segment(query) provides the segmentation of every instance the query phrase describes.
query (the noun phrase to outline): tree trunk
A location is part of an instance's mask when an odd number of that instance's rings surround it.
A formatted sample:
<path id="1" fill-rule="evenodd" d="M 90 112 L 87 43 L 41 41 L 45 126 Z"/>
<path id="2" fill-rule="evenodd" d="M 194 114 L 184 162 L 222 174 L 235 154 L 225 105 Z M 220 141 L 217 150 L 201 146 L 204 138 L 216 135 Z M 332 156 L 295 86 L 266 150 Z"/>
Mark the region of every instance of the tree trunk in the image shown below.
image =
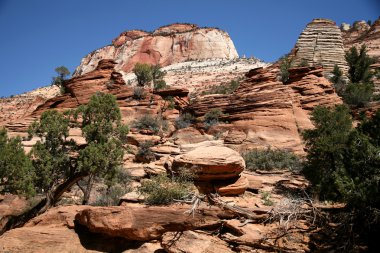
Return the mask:
<path id="1" fill-rule="evenodd" d="M 87 205 L 89 202 L 89 200 L 91 193 L 93 185 L 93 176 L 91 175 L 88 176 L 87 185 L 86 184 L 85 188 L 81 188 L 84 194 L 84 195 L 82 203 L 83 205 Z"/>
<path id="2" fill-rule="evenodd" d="M 54 191 L 50 193 L 35 206 L 31 209 L 20 215 L 12 217 L 0 231 L 0 235 L 9 230 L 15 228 L 23 226 L 26 223 L 33 218 L 47 211 L 51 207 L 56 204 L 64 192 L 71 188 L 72 186 L 86 175 L 82 173 L 77 173 L 58 186 Z"/>

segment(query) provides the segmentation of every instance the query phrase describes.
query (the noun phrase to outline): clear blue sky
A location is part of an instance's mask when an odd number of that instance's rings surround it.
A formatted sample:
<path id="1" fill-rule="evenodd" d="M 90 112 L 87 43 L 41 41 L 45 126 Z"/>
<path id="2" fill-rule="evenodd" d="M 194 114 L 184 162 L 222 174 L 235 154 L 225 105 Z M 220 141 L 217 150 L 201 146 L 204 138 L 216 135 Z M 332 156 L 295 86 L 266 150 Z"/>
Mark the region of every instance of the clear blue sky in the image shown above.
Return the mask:
<path id="1" fill-rule="evenodd" d="M 7 96 L 24 92 L 49 84 L 53 75 L 55 75 L 54 68 L 63 64 L 72 71 L 79 65 L 81 58 L 93 50 L 108 44 L 123 31 L 133 29 L 153 30 L 161 26 L 176 22 L 194 23 L 202 26 L 219 27 L 229 33 L 240 55 L 254 56 L 267 61 L 273 61 L 290 51 L 306 24 L 314 18 L 322 17 L 334 20 L 339 25 L 343 22 L 351 23 L 356 20 L 375 20 L 380 14 L 380 0 L 374 0 L 272 0 L 230 0 L 193 0 L 189 1 L 169 0 L 136 0 L 130 1 L 122 0 L 0 0 L 0 96 Z"/>

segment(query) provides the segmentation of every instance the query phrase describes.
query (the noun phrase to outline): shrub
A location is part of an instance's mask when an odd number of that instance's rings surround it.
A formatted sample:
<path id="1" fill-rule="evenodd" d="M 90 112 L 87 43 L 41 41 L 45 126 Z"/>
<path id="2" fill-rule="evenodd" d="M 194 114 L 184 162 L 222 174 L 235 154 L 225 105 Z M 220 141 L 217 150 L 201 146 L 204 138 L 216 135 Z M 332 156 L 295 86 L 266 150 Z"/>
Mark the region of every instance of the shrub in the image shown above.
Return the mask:
<path id="1" fill-rule="evenodd" d="M 151 146 L 152 148 L 153 144 L 151 141 L 147 141 L 140 144 L 138 151 L 136 155 L 136 159 L 141 162 L 148 163 L 152 161 L 155 161 L 155 156 L 153 152 L 151 150 Z"/>
<path id="2" fill-rule="evenodd" d="M 133 98 L 137 100 L 140 100 L 145 99 L 146 95 L 145 91 L 143 87 L 135 87 L 133 93 Z"/>
<path id="3" fill-rule="evenodd" d="M 165 98 L 165 101 L 168 102 L 167 109 L 171 110 L 175 108 L 175 102 L 173 97 L 171 96 L 169 96 Z"/>
<path id="4" fill-rule="evenodd" d="M 149 130 L 153 132 L 154 133 L 158 133 L 160 129 L 160 126 L 158 118 L 155 118 L 150 115 L 144 115 L 144 116 L 137 120 L 132 124 L 133 126 L 134 127 L 140 130 Z"/>
<path id="5" fill-rule="evenodd" d="M 175 124 L 177 129 L 180 129 L 188 127 L 195 122 L 195 118 L 192 114 L 188 113 L 185 113 L 181 115 L 176 119 Z"/>
<path id="6" fill-rule="evenodd" d="M 183 200 L 191 193 L 193 185 L 191 176 L 185 173 L 181 173 L 177 176 L 172 177 L 174 178 L 170 178 L 165 174 L 161 174 L 154 176 L 149 180 L 144 181 L 139 189 L 140 192 L 145 196 L 145 200 L 147 204 L 154 205 L 160 205 L 172 203 L 176 200 Z"/>
<path id="7" fill-rule="evenodd" d="M 330 80 L 333 84 L 336 92 L 339 96 L 343 96 L 344 92 L 346 88 L 346 84 L 343 78 L 343 73 L 337 65 L 335 63 L 333 71 L 331 72 L 332 76 L 330 79 Z"/>
<path id="8" fill-rule="evenodd" d="M 285 56 L 280 58 L 280 80 L 284 83 L 288 81 L 289 79 L 289 68 L 290 68 L 292 64 L 292 60 L 287 56 Z"/>
<path id="9" fill-rule="evenodd" d="M 271 199 L 270 200 L 271 196 L 270 192 L 262 191 L 261 194 L 261 198 L 263 202 L 264 205 L 266 206 L 270 206 L 274 205 L 274 203 Z"/>
<path id="10" fill-rule="evenodd" d="M 167 87 L 166 82 L 163 80 L 161 79 L 154 82 L 154 89 L 157 90 L 163 89 Z"/>
<path id="11" fill-rule="evenodd" d="M 210 90 L 202 92 L 203 95 L 212 94 L 230 94 L 234 92 L 239 86 L 239 82 L 236 80 L 232 80 L 231 82 L 226 84 L 222 84 L 217 86 L 212 87 Z"/>
<path id="12" fill-rule="evenodd" d="M 204 122 L 207 128 L 211 126 L 219 123 L 222 116 L 224 116 L 223 112 L 219 109 L 215 109 L 217 108 L 210 110 L 209 112 L 204 115 Z"/>
<path id="13" fill-rule="evenodd" d="M 291 152 L 284 150 L 273 150 L 269 148 L 265 149 L 254 149 L 247 152 L 242 155 L 246 163 L 246 168 L 251 171 L 262 170 L 284 169 L 288 169 L 293 171 L 297 171 L 301 170 L 302 166 L 302 161 L 298 156 Z"/>
<path id="14" fill-rule="evenodd" d="M 302 58 L 298 66 L 301 67 L 309 67 L 308 61 L 306 59 Z"/>
<path id="15" fill-rule="evenodd" d="M 371 99 L 373 94 L 374 88 L 373 84 L 369 83 L 351 83 L 349 84 L 348 84 L 343 95 L 343 99 L 347 104 L 356 106 L 361 107 L 365 106 Z"/>
<path id="16" fill-rule="evenodd" d="M 102 191 L 100 195 L 98 196 L 96 201 L 92 204 L 95 206 L 115 206 L 119 204 L 120 200 L 121 197 L 130 191 L 131 190 L 120 185 L 114 185 Z"/>
<path id="17" fill-rule="evenodd" d="M 138 86 L 144 86 L 148 84 L 152 81 L 153 78 L 151 69 L 151 65 L 143 63 L 136 63 L 135 67 L 134 67 L 133 71 L 136 76 L 138 84 Z"/>

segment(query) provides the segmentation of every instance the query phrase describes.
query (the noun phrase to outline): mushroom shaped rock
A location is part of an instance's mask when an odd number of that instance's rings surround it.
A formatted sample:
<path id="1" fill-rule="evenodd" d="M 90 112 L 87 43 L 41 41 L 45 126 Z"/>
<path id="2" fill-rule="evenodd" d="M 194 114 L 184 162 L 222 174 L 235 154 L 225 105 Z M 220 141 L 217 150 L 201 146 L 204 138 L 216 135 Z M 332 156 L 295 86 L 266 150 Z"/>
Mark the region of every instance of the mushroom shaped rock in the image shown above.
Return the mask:
<path id="1" fill-rule="evenodd" d="M 183 169 L 187 169 L 194 173 L 194 181 L 208 181 L 229 179 L 238 177 L 245 167 L 245 161 L 239 153 L 229 148 L 222 146 L 212 146 L 210 147 L 200 147 L 182 155 L 177 156 L 174 160 L 172 166 L 173 171 L 177 172 Z"/>

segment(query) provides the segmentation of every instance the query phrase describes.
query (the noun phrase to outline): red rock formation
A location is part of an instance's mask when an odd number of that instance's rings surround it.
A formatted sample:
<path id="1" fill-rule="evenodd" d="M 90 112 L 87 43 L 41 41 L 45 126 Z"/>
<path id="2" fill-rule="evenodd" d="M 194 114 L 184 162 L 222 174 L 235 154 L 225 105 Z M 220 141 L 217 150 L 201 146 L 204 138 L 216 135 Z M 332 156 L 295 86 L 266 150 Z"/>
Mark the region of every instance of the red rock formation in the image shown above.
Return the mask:
<path id="1" fill-rule="evenodd" d="M 344 57 L 344 51 L 341 32 L 333 20 L 318 18 L 308 24 L 299 37 L 293 51 L 294 54 L 293 65 L 298 67 L 301 63 L 305 62 L 311 66 L 323 66 L 325 72 L 331 72 L 336 64 L 345 74 L 348 69 L 348 67 Z"/>
<path id="2" fill-rule="evenodd" d="M 227 33 L 221 30 L 213 28 L 199 28 L 198 26 L 189 24 L 174 24 L 159 28 L 152 33 L 136 30 L 129 31 L 121 33 L 119 37 L 114 39 L 113 44 L 96 50 L 83 58 L 80 65 L 75 71 L 74 76 L 82 75 L 95 69 L 101 59 L 114 59 L 117 63 L 116 69 L 127 72 L 131 71 L 136 63 L 140 62 L 164 66 L 189 60 L 198 60 L 212 58 L 234 59 L 238 57 L 238 55 L 232 41 Z"/>
<path id="3" fill-rule="evenodd" d="M 221 180 L 235 178 L 245 169 L 245 163 L 240 154 L 233 150 L 225 147 L 212 146 L 210 147 L 200 147 L 184 154 L 176 157 L 173 162 L 173 170 L 177 171 L 187 169 L 195 174 L 194 180 L 199 181 L 204 181 Z"/>
<path id="4" fill-rule="evenodd" d="M 149 241 L 155 239 L 159 239 L 165 232 L 190 230 L 217 227 L 220 225 L 220 218 L 224 216 L 228 216 L 228 213 L 218 208 L 212 207 L 210 208 L 205 206 L 201 208 L 202 212 L 196 212 L 194 216 L 184 215 L 184 213 L 192 208 L 188 205 L 177 205 L 170 207 L 143 207 L 130 208 L 122 206 L 116 207 L 92 207 L 79 212 L 74 219 L 80 224 L 88 228 L 91 232 L 104 234 L 109 236 L 125 238 L 129 240 L 144 241 Z"/>
<path id="5" fill-rule="evenodd" d="M 353 46 L 360 48 L 361 45 L 365 44 L 367 48 L 369 56 L 378 57 L 380 56 L 380 17 L 370 26 L 364 21 L 359 21 L 355 22 L 352 26 L 345 24 L 344 23 L 341 27 L 343 42 L 346 51 L 350 49 Z"/>
<path id="6" fill-rule="evenodd" d="M 284 84 L 278 80 L 279 69 L 275 65 L 267 68 L 260 68 L 252 70 L 247 74 L 247 78 L 233 94 L 229 95 L 208 95 L 201 97 L 189 106 L 189 110 L 193 112 L 199 118 L 212 109 L 219 109 L 225 114 L 222 119 L 231 123 L 229 124 L 224 124 L 214 127 L 214 131 L 227 132 L 227 140 L 231 139 L 228 135 L 232 134 L 239 136 L 239 140 L 236 144 L 232 141 L 228 141 L 229 144 L 240 149 L 250 147 L 264 147 L 269 145 L 280 148 L 287 148 L 298 152 L 302 152 L 303 148 L 300 132 L 304 129 L 312 127 L 312 124 L 309 118 L 309 112 L 317 105 L 332 105 L 341 103 L 341 99 L 337 96 L 328 80 L 323 77 L 323 69 L 319 67 L 307 67 L 290 69 L 290 78 L 288 82 Z"/>

